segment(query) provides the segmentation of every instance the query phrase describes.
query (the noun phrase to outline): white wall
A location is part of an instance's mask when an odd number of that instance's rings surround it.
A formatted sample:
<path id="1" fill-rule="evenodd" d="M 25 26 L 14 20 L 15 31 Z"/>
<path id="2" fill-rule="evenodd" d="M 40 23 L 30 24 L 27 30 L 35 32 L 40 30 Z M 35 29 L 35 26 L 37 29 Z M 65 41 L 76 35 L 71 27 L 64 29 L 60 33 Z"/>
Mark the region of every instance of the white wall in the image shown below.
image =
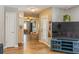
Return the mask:
<path id="1" fill-rule="evenodd" d="M 0 43 L 3 43 L 4 41 L 4 7 L 2 6 L 0 6 Z"/>
<path id="2" fill-rule="evenodd" d="M 66 10 L 60 8 L 54 7 L 52 7 L 52 22 L 63 22 L 63 15 L 67 14 L 66 13 Z"/>
<path id="3" fill-rule="evenodd" d="M 68 14 L 71 16 L 71 20 L 72 22 L 75 21 L 79 21 L 79 6 L 76 6 L 72 8 L 67 10 Z"/>
<path id="4" fill-rule="evenodd" d="M 76 21 L 74 22 L 79 21 L 79 6 L 75 6 L 75 7 L 68 9 L 64 9 L 53 7 L 52 10 L 52 22 L 63 22 L 63 15 L 67 14 L 71 16 L 71 20 L 72 22 Z"/>
<path id="5" fill-rule="evenodd" d="M 40 40 L 41 38 L 41 41 L 48 43 L 48 16 L 41 16 L 40 20 L 41 24 L 40 22 L 41 28 L 41 33 L 40 36 L 41 34 Z"/>
<path id="6" fill-rule="evenodd" d="M 40 16 L 39 14 L 40 20 L 39 18 L 40 22 L 39 20 L 40 25 L 39 23 L 40 31 L 39 35 L 40 37 L 39 38 L 41 42 L 45 43 L 45 44 L 49 45 L 49 42 L 51 38 L 49 39 L 48 35 L 49 23 L 48 25 L 49 21 L 51 21 L 52 16 L 51 18 L 52 14 L 52 8 L 48 8 L 40 12 Z"/>

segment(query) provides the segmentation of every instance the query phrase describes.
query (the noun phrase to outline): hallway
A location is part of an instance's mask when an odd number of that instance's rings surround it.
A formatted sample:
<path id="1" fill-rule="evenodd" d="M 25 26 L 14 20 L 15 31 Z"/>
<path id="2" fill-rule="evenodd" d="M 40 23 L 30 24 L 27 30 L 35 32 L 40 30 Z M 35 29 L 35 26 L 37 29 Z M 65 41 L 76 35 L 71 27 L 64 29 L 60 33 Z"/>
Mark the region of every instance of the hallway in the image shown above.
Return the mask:
<path id="1" fill-rule="evenodd" d="M 24 50 L 22 45 L 21 45 L 17 48 L 6 48 L 4 51 L 5 54 L 61 54 L 61 52 L 50 51 L 49 47 L 46 45 L 42 43 L 35 39 L 31 39 L 33 40 L 28 40 L 27 43 L 27 48 Z"/>

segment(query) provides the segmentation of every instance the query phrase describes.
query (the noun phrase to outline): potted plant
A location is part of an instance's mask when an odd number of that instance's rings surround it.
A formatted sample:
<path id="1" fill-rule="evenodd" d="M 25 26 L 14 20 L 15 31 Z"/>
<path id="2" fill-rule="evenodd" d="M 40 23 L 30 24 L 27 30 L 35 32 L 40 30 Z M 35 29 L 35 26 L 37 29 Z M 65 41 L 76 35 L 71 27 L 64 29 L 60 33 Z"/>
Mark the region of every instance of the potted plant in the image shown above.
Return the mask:
<path id="1" fill-rule="evenodd" d="M 64 14 L 63 19 L 65 22 L 69 22 L 71 20 L 69 15 L 65 15 Z"/>

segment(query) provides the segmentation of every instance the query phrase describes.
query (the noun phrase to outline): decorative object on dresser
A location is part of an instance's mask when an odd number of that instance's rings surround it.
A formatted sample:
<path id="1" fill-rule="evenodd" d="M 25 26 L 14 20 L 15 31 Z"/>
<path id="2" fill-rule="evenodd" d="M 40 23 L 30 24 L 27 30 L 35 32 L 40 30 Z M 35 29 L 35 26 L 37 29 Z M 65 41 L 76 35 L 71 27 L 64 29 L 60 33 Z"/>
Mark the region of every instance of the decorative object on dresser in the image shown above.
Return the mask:
<path id="1" fill-rule="evenodd" d="M 70 15 L 64 15 L 63 18 L 64 22 L 69 22 L 71 19 Z"/>

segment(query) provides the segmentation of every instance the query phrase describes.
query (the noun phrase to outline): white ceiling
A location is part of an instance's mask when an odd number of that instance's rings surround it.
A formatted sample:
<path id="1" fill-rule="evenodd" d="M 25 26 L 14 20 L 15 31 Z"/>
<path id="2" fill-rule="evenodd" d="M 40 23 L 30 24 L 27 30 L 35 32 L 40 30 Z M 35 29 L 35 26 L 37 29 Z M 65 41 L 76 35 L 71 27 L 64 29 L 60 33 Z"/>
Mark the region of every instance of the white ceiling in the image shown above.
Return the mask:
<path id="1" fill-rule="evenodd" d="M 77 5 L 9 5 L 9 7 L 13 7 L 18 8 L 19 11 L 22 11 L 26 13 L 26 14 L 31 13 L 28 9 L 29 8 L 37 8 L 38 10 L 33 13 L 37 14 L 41 11 L 47 8 L 51 7 L 55 7 L 65 9 L 71 8 Z"/>
<path id="2" fill-rule="evenodd" d="M 9 6 L 17 8 L 21 11 L 28 11 L 28 8 L 33 8 L 31 7 L 36 8 L 40 9 L 38 10 L 40 11 L 47 8 L 51 7 L 55 7 L 65 9 L 71 8 L 77 5 L 9 5 Z"/>
<path id="3" fill-rule="evenodd" d="M 37 8 L 39 11 L 47 8 L 51 6 L 48 5 L 10 5 L 10 7 L 14 7 L 19 9 L 17 10 L 24 11 L 28 11 L 28 8 Z"/>
<path id="4" fill-rule="evenodd" d="M 59 7 L 57 8 L 68 9 L 76 6 L 78 5 L 55 5 L 52 7 Z"/>
<path id="5" fill-rule="evenodd" d="M 10 6 L 7 7 L 13 7 L 18 8 L 18 10 L 25 13 L 26 14 L 30 14 L 28 15 L 32 14 L 36 15 L 40 13 L 39 12 L 47 8 L 52 7 L 48 5 L 16 5 L 18 6 L 14 5 L 10 5 Z M 36 10 L 33 14 L 29 9 L 30 8 L 37 8 L 37 12 Z"/>

